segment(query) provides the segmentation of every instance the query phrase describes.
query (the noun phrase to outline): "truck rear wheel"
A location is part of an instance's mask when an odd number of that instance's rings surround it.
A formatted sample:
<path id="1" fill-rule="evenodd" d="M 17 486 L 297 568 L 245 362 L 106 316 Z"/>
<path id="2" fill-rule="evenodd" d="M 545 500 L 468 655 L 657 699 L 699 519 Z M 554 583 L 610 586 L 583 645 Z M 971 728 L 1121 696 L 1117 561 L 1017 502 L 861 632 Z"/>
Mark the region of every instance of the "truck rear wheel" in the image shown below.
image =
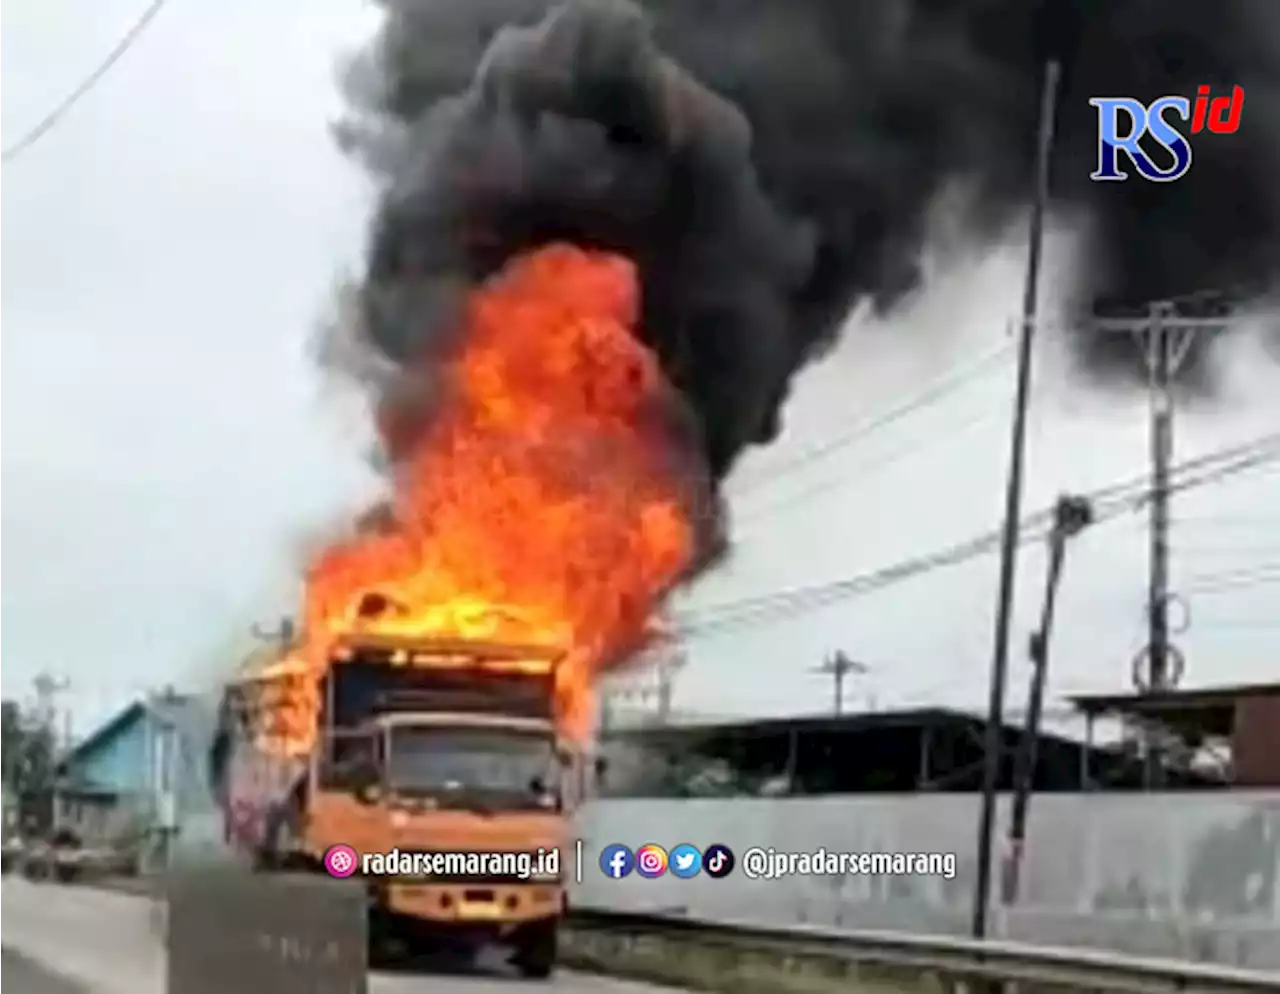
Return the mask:
<path id="1" fill-rule="evenodd" d="M 517 948 L 512 961 L 522 976 L 531 979 L 548 979 L 554 971 L 558 956 L 558 922 L 549 922 L 527 926 L 517 941 Z"/>

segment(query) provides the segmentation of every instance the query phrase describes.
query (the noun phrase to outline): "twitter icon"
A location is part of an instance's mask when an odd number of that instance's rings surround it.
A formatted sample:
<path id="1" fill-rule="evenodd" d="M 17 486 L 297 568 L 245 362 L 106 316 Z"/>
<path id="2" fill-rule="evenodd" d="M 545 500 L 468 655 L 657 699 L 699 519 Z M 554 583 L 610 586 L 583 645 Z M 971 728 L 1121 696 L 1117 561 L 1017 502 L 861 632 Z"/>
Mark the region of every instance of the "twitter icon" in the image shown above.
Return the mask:
<path id="1" fill-rule="evenodd" d="M 687 879 L 695 876 L 700 872 L 702 865 L 702 855 L 698 849 L 688 844 L 681 844 L 671 849 L 669 855 L 669 872 L 678 877 Z"/>

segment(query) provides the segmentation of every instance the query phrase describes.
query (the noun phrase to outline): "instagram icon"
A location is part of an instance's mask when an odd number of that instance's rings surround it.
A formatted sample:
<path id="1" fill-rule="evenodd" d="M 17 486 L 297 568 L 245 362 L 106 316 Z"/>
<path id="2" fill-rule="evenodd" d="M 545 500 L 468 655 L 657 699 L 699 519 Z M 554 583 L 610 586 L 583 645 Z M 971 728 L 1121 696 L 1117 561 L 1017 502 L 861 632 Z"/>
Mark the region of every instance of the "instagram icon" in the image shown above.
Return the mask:
<path id="1" fill-rule="evenodd" d="M 664 848 L 654 844 L 647 844 L 640 847 L 635 853 L 636 871 L 643 877 L 652 879 L 662 876 L 666 871 L 668 864 L 668 855 Z"/>

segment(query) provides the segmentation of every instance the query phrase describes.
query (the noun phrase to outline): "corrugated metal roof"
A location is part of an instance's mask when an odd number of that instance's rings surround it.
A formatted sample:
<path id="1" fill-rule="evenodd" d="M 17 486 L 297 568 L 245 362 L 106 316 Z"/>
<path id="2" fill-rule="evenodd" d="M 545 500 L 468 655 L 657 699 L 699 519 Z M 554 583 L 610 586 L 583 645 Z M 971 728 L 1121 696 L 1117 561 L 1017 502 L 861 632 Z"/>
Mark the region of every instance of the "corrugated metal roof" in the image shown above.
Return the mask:
<path id="1" fill-rule="evenodd" d="M 198 695 L 169 691 L 134 700 L 85 736 L 63 755 L 59 763 L 60 767 L 79 762 L 99 748 L 126 726 L 141 719 L 148 711 L 183 734 L 202 735 L 206 726 L 212 727 L 213 713 L 209 702 Z"/>
<path id="2" fill-rule="evenodd" d="M 140 719 L 145 713 L 145 703 L 141 700 L 135 700 L 126 706 L 83 738 L 63 754 L 58 764 L 59 769 L 64 769 L 69 765 L 81 762 L 86 756 L 94 752 L 124 727 Z"/>

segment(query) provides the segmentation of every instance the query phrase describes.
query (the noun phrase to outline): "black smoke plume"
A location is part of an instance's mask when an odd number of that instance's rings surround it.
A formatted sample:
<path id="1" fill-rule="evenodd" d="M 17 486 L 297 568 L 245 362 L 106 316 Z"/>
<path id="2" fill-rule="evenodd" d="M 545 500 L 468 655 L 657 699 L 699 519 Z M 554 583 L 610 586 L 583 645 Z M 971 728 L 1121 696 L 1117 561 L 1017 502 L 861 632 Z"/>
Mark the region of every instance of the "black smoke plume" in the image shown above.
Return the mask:
<path id="1" fill-rule="evenodd" d="M 926 212 L 938 193 L 957 180 L 973 188 L 970 229 L 975 241 L 997 233 L 1028 202 L 1043 60 L 1052 53 L 1065 63 L 1053 173 L 1055 206 L 1087 211 L 1094 231 L 1080 298 L 1138 302 L 1210 289 L 1250 296 L 1269 287 L 1280 262 L 1280 4 L 1272 0 L 1053 0 L 648 0 L 643 11 L 623 0 L 384 0 L 387 21 L 369 57 L 352 65 L 346 83 L 353 110 L 338 134 L 382 184 L 360 304 L 363 333 L 394 369 L 442 347 L 459 294 L 521 249 L 560 238 L 621 251 L 638 261 L 644 283 L 642 334 L 700 418 L 709 465 L 721 477 L 745 446 L 773 438 L 791 374 L 831 342 L 848 310 L 864 297 L 887 311 L 919 284 Z M 1093 183 L 1096 125 L 1088 96 L 1192 94 L 1200 84 L 1246 87 L 1242 128 L 1236 136 L 1196 136 L 1192 173 L 1177 183 Z"/>

